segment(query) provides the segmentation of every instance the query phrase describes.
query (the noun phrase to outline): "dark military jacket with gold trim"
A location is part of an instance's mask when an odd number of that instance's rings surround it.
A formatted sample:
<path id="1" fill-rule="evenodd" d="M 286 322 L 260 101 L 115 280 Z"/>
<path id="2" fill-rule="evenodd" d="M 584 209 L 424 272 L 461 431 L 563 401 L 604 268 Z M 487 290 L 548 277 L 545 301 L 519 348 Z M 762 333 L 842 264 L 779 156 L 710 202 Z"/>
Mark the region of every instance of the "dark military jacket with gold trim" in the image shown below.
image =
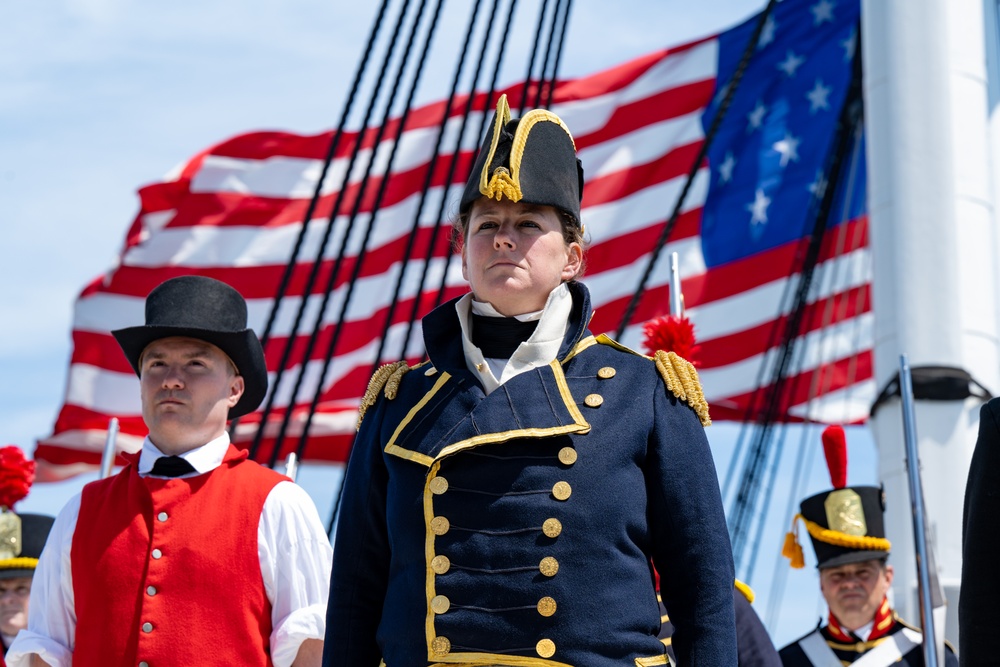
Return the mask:
<path id="1" fill-rule="evenodd" d="M 887 635 L 873 641 L 866 642 L 858 638 L 855 643 L 846 643 L 834 636 L 825 625 L 819 628 L 783 648 L 779 653 L 783 667 L 827 667 L 818 661 L 811 660 L 803 646 L 806 641 L 818 634 L 842 665 L 849 665 L 858 661 L 870 654 L 876 649 L 905 631 L 910 635 L 911 640 L 905 644 L 910 647 L 901 657 L 890 651 L 884 660 L 873 661 L 865 667 L 924 667 L 922 644 L 918 643 L 914 646 L 912 639 L 921 638 L 920 631 L 895 618 L 894 623 Z M 950 645 L 946 643 L 945 650 L 945 664 L 941 667 L 959 667 L 958 658 Z"/>
<path id="2" fill-rule="evenodd" d="M 628 667 L 666 664 L 665 647 L 657 638 L 660 618 L 649 559 L 661 573 L 661 591 L 676 628 L 672 646 L 682 664 L 729 667 L 736 664 L 733 600 L 733 563 L 713 459 L 698 415 L 669 392 L 650 359 L 596 339 L 585 329 L 591 313 L 587 288 L 573 283 L 574 308 L 557 361 L 516 376 L 488 395 L 466 365 L 454 301 L 425 316 L 422 324 L 429 362 L 404 373 L 390 400 L 382 393 L 364 416 L 348 467 L 334 554 L 324 665 L 346 667 L 454 665 Z"/>

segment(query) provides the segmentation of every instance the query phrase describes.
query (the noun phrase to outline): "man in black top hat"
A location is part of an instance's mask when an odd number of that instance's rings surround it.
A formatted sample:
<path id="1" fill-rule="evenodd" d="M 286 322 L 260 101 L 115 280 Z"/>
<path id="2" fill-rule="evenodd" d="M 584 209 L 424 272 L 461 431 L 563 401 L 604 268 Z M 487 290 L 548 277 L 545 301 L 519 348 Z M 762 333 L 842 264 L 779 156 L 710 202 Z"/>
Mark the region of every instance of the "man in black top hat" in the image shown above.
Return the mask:
<path id="1" fill-rule="evenodd" d="M 186 276 L 165 281 L 146 297 L 146 324 L 112 332 L 139 378 L 143 420 L 150 431 L 139 454 L 124 456 L 129 462 L 119 474 L 87 485 L 58 515 L 34 582 L 28 628 L 19 635 L 8 656 L 9 665 L 103 665 L 111 655 L 118 663 L 144 666 L 166 664 L 289 666 L 318 665 L 322 652 L 331 547 L 310 497 L 290 480 L 247 459 L 247 452 L 230 445 L 226 421 L 253 412 L 267 392 L 267 373 L 261 344 L 247 324 L 246 302 L 234 288 L 208 277 Z"/>
<path id="2" fill-rule="evenodd" d="M 830 426 L 822 435 L 834 489 L 804 499 L 794 521 L 801 519 L 807 528 L 816 556 L 822 594 L 829 607 L 828 621 L 778 652 L 785 667 L 825 667 L 851 664 L 863 660 L 864 667 L 878 667 L 893 665 L 917 667 L 923 665 L 922 636 L 919 630 L 904 623 L 894 612 L 886 596 L 893 580 L 893 567 L 887 563 L 891 544 L 885 537 L 883 518 L 885 500 L 882 488 L 866 486 L 846 487 L 846 445 L 842 427 Z M 783 554 L 791 559 L 793 568 L 805 566 L 795 533 L 789 533 Z M 947 647 L 944 667 L 958 667 L 957 656 Z"/>

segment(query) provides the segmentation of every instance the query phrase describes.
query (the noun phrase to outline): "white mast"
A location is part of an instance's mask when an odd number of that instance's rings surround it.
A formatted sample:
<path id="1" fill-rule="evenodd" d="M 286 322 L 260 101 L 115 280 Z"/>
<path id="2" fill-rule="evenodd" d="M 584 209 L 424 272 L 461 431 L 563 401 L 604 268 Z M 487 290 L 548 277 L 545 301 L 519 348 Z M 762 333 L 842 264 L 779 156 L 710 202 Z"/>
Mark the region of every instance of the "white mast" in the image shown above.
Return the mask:
<path id="1" fill-rule="evenodd" d="M 997 333 L 997 235 L 994 222 L 987 122 L 987 99 L 982 0 L 863 0 L 862 31 L 871 242 L 874 268 L 875 374 L 880 390 L 895 374 L 900 353 L 908 353 L 912 366 L 942 365 L 966 370 L 994 394 L 1000 393 L 1000 350 Z M 945 635 L 957 645 L 957 611 L 961 566 L 961 533 L 965 482 L 978 427 L 979 399 L 916 402 L 916 422 L 931 541 L 936 553 L 949 610 Z M 896 397 L 878 411 L 870 426 L 879 449 L 880 473 L 887 495 L 886 526 L 895 566 L 894 603 L 902 616 L 912 623 L 919 621 L 910 505 L 905 471 L 900 402 Z"/>

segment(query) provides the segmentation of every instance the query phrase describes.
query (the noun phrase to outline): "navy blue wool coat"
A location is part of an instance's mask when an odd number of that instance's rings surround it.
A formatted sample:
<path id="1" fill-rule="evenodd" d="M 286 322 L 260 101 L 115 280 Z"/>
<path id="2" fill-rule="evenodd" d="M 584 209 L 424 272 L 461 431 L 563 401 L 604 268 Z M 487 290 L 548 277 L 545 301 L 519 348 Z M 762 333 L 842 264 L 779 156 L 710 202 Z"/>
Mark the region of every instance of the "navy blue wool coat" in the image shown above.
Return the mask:
<path id="1" fill-rule="evenodd" d="M 732 667 L 737 664 L 733 603 L 733 563 L 714 464 L 699 416 L 667 390 L 653 362 L 587 330 L 591 312 L 587 288 L 573 282 L 574 307 L 562 348 L 553 364 L 515 376 L 488 396 L 466 366 L 454 301 L 441 306 L 422 320 L 429 361 L 406 372 L 393 399 L 381 394 L 362 421 L 348 467 L 334 553 L 324 665 L 344 667 L 455 665 L 625 667 L 666 664 L 665 648 L 658 638 L 660 618 L 650 561 L 660 570 L 662 595 L 676 628 L 672 645 L 681 665 Z"/>

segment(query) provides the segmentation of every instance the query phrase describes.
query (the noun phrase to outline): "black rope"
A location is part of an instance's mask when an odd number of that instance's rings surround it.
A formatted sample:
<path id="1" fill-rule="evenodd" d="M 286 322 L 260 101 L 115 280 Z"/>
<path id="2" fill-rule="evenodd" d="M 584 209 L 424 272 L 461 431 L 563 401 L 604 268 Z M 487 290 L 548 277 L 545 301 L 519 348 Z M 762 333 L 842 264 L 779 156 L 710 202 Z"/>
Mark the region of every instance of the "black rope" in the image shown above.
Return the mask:
<path id="1" fill-rule="evenodd" d="M 325 251 L 346 192 L 349 186 L 349 180 L 363 143 L 365 130 L 369 125 L 379 92 L 378 87 L 372 94 L 361 124 L 362 129 L 358 134 L 353 147 L 344 176 L 329 216 L 329 222 L 317 252 L 316 259 L 312 266 L 298 311 L 275 378 L 274 389 L 269 393 L 262 415 L 262 424 L 266 423 L 267 418 L 271 412 L 278 388 L 288 364 L 297 334 L 325 256 Z M 404 0 L 396 25 L 376 81 L 381 86 L 393 52 L 398 41 L 398 36 L 411 0 Z M 343 238 L 330 279 L 335 279 L 344 257 L 354 222 L 352 218 L 347 223 Z M 288 419 L 284 419 L 277 435 L 270 459 L 275 461 L 287 428 Z M 329 297 L 329 288 L 324 293 L 322 303 L 318 317 L 321 318 Z M 303 356 L 299 376 L 304 372 L 312 346 Z M 285 413 L 293 412 L 296 393 L 293 391 Z M 258 448 L 263 437 L 264 429 L 260 428 L 254 442 L 254 449 Z M 310 342 L 314 344 L 317 324 L 310 335 Z"/>
<path id="2" fill-rule="evenodd" d="M 517 0 L 511 0 L 503 35 L 499 42 L 497 57 L 494 61 L 494 68 L 489 89 L 485 97 L 483 111 L 478 129 L 474 136 L 475 146 L 468 167 L 461 180 L 460 188 L 468 181 L 475 163 L 483 130 L 489 121 L 491 103 L 496 91 L 496 85 L 505 52 L 504 46 L 507 41 Z M 474 104 L 479 77 L 482 72 L 490 38 L 492 33 L 487 30 L 480 53 L 465 112 L 460 137 L 464 135 L 467 119 L 471 114 Z M 433 307 L 441 306 L 447 287 L 447 279 L 449 270 L 455 255 L 450 253 L 444 267 Z M 457 168 L 461 146 L 460 142 L 453 156 L 446 183 L 450 184 Z M 497 0 L 494 0 L 488 25 L 492 25 L 498 8 Z M 441 200 L 438 219 L 441 220 L 445 216 L 446 199 Z M 450 247 L 456 243 L 454 227 L 449 234 Z"/>
<path id="3" fill-rule="evenodd" d="M 545 108 L 551 108 L 555 90 L 558 80 L 558 75 L 561 61 L 561 57 L 569 23 L 569 17 L 572 5 L 572 0 L 565 0 L 562 21 L 562 27 L 560 32 L 558 44 L 556 49 L 553 68 L 548 89 L 548 94 L 545 103 Z"/>
<path id="4" fill-rule="evenodd" d="M 725 87 L 725 93 L 696 158 L 693 162 L 680 194 L 668 219 L 664 226 L 651 254 L 639 284 L 628 304 L 616 333 L 616 338 L 621 339 L 643 295 L 659 256 L 675 226 L 694 179 L 702 164 L 727 112 L 745 71 L 756 49 L 759 38 L 767 19 L 778 0 L 770 0 L 760 15 L 738 65 L 733 75 Z"/>
<path id="5" fill-rule="evenodd" d="M 544 53 L 539 80 L 539 85 L 536 87 L 533 105 L 534 109 L 541 107 L 543 98 L 543 92 L 552 87 L 553 82 L 549 80 L 547 74 L 550 60 L 554 61 L 553 52 L 556 41 L 556 30 L 562 2 L 562 0 L 556 0 L 556 4 L 553 8 L 550 25 L 546 37 L 546 46 Z"/>
<path id="6" fill-rule="evenodd" d="M 322 395 L 326 376 L 333 361 L 336 348 L 344 328 L 354 289 L 368 251 L 368 245 L 382 198 L 390 180 L 395 157 L 424 64 L 426 53 L 426 48 L 414 76 L 407 104 L 398 123 L 389 158 L 367 221 L 364 226 L 364 236 L 349 279 L 345 284 L 345 294 L 325 353 L 317 384 L 300 436 L 296 451 L 301 457 L 307 444 L 312 421 Z M 362 207 L 380 146 L 387 128 L 408 60 L 404 56 L 399 62 L 381 120 L 373 141 L 373 147 L 358 189 L 349 218 L 352 228 Z M 307 344 L 305 359 L 310 358 L 319 334 L 322 329 L 329 296 L 335 291 L 340 271 L 330 273 L 322 305 L 317 314 L 315 326 Z M 406 43 L 403 53 L 410 54 L 422 20 L 427 0 L 420 0 Z M 292 396 L 297 397 L 305 374 L 306 364 L 302 363 L 298 374 Z M 272 450 L 272 466 L 278 455 L 280 448 L 280 440 Z M 286 411 L 283 423 L 283 431 L 291 420 L 291 411 Z M 342 254 L 346 256 L 347 240 L 346 236 Z"/>
<path id="7" fill-rule="evenodd" d="M 529 59 L 528 66 L 524 81 L 518 109 L 518 117 L 523 115 L 529 95 L 533 72 L 540 45 L 545 18 L 548 5 L 548 0 L 543 0 L 537 22 L 533 45 L 529 53 Z"/>
<path id="8" fill-rule="evenodd" d="M 261 339 L 262 348 L 266 349 L 277 315 L 298 261 L 298 257 L 311 220 L 319 201 L 329 168 L 340 142 L 361 81 L 366 70 L 372 48 L 378 35 L 383 17 L 389 0 L 383 0 L 370 32 L 369 38 L 360 61 L 336 130 L 331 140 L 315 187 L 302 221 L 302 226 L 296 238 L 291 255 L 284 269 Z M 266 416 L 262 413 L 257 432 L 250 450 L 250 458 L 255 459 L 266 425 Z M 230 434 L 234 433 L 239 419 L 231 421 Z M 290 346 L 295 333 L 294 329 L 287 345 Z M 327 223 L 328 227 L 332 226 L 332 217 Z"/>
<path id="9" fill-rule="evenodd" d="M 442 194 L 428 246 L 426 251 L 419 281 L 419 287 L 412 305 L 406 330 L 399 355 L 400 360 L 405 357 L 417 321 L 429 270 L 443 225 L 442 221 L 445 215 L 445 209 L 461 150 L 462 142 L 474 97 L 470 93 L 461 120 L 455 145 L 442 186 Z M 473 2 L 473 9 L 469 20 L 452 83 L 445 112 L 436 141 L 432 166 L 428 173 L 418 211 L 418 219 L 423 207 L 425 196 L 432 177 L 444 131 L 449 120 L 449 113 L 453 106 L 477 19 L 480 6 L 480 2 Z M 442 283 L 446 278 L 451 254 L 449 249 L 443 259 L 443 274 Z M 491 17 L 496 11 L 498 0 L 494 0 Z"/>
<path id="10" fill-rule="evenodd" d="M 811 464 L 813 452 L 817 450 L 806 446 L 809 434 L 812 429 L 807 425 L 802 428 L 802 435 L 797 453 L 788 502 L 784 516 L 783 526 L 790 526 L 791 518 L 795 512 L 795 506 L 802 493 L 802 484 L 804 477 L 804 471 L 808 469 L 807 461 Z M 790 567 L 783 558 L 779 558 L 775 561 L 775 568 L 772 579 L 768 604 L 766 625 L 773 630 L 776 626 L 777 612 L 781 604 L 787 579 L 787 574 Z"/>
<path id="11" fill-rule="evenodd" d="M 774 424 L 782 409 L 782 403 L 787 395 L 785 389 L 789 365 L 796 346 L 806 307 L 807 299 L 818 260 L 833 200 L 841 175 L 841 164 L 850 151 L 853 138 L 860 119 L 861 101 L 861 83 L 860 58 L 856 58 L 850 90 L 843 105 L 838 122 L 833 160 L 827 172 L 830 177 L 811 230 L 796 292 L 795 305 L 788 318 L 777 363 L 773 369 L 772 380 L 767 388 L 768 402 L 766 410 L 757 426 L 754 439 L 730 520 L 731 540 L 737 569 L 741 562 L 748 529 L 748 516 L 759 488 L 761 472 Z"/>

